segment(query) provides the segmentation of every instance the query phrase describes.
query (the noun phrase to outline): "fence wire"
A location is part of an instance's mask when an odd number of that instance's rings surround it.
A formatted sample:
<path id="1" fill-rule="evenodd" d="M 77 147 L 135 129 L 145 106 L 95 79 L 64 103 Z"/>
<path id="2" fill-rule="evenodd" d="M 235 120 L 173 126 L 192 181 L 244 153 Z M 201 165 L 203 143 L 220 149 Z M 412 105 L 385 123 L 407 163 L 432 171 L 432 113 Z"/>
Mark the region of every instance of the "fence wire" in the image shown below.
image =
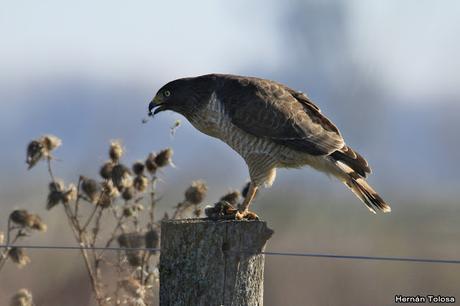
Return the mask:
<path id="1" fill-rule="evenodd" d="M 368 256 L 352 255 L 329 254 L 319 253 L 308 253 L 282 252 L 265 251 L 257 253 L 269 256 L 279 256 L 302 257 L 337 259 L 342 259 L 370 261 L 382 261 L 405 262 L 426 263 L 449 264 L 460 264 L 460 259 L 441 259 L 425 258 L 403 257 Z M 144 248 L 146 247 L 138 248 L 114 247 L 101 247 L 93 246 L 95 247 L 83 246 L 58 246 L 36 245 L 0 245 L 0 248 L 10 248 L 14 247 L 19 248 L 52 250 L 98 250 L 121 251 L 142 251 L 161 252 L 161 249 L 157 248 Z M 242 253 L 246 253 L 243 250 Z"/>

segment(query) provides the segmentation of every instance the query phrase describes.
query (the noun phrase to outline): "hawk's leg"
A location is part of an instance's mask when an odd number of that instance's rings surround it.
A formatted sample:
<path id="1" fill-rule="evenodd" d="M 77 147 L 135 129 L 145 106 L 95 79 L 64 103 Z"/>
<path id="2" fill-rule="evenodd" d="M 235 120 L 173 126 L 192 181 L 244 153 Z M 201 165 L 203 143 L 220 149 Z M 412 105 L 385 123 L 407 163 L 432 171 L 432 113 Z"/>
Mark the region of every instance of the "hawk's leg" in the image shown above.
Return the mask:
<path id="1" fill-rule="evenodd" d="M 239 207 L 237 212 L 235 216 L 237 220 L 247 219 L 252 220 L 257 220 L 258 216 L 254 213 L 250 211 L 249 210 L 249 206 L 254 198 L 258 190 L 258 187 L 252 182 L 251 182 L 246 196 L 243 202 Z"/>

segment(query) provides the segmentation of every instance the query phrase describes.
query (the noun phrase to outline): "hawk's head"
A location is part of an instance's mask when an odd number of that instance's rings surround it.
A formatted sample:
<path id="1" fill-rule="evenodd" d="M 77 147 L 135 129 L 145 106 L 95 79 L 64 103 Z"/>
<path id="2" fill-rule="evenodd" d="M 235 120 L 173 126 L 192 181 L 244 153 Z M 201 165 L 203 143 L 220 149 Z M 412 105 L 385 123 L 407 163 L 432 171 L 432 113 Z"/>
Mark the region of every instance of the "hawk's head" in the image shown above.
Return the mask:
<path id="1" fill-rule="evenodd" d="M 206 104 L 215 88 L 215 78 L 211 76 L 202 76 L 200 77 L 179 79 L 172 81 L 161 87 L 149 105 L 149 114 L 150 116 L 166 110 L 172 110 L 186 116 Z"/>

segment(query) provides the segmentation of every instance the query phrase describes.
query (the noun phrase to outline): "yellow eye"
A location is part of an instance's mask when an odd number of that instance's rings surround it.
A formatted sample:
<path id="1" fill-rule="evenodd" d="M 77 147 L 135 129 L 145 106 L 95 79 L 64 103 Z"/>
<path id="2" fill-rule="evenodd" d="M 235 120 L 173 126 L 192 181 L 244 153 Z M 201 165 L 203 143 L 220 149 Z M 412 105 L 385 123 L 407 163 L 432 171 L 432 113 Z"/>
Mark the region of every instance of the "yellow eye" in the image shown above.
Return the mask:
<path id="1" fill-rule="evenodd" d="M 169 97 L 171 95 L 170 91 L 166 90 L 165 92 L 164 90 L 164 95 L 165 97 Z"/>

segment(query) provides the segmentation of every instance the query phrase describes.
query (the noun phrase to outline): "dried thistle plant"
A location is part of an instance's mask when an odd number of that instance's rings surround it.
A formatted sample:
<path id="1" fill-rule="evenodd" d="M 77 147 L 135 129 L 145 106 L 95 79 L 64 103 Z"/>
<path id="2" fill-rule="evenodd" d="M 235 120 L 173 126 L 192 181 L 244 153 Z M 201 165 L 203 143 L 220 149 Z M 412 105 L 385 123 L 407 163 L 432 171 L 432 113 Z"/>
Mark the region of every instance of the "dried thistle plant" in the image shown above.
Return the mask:
<path id="1" fill-rule="evenodd" d="M 123 155 L 124 154 L 124 150 L 119 140 L 112 140 L 110 144 L 109 151 L 109 156 L 113 163 L 118 163 L 120 159 Z"/>
<path id="2" fill-rule="evenodd" d="M 160 168 L 165 167 L 169 165 L 171 165 L 173 166 L 172 158 L 173 152 L 173 150 L 169 148 L 166 149 L 161 151 L 155 156 L 154 163 Z"/>
<path id="3" fill-rule="evenodd" d="M 17 241 L 29 236 L 35 231 L 44 232 L 47 230 L 47 226 L 39 215 L 31 213 L 24 209 L 17 209 L 10 213 L 7 224 L 6 239 L 4 233 L 0 231 L 0 244 L 3 244 L 5 239 L 7 247 L 0 252 L 0 271 L 8 260 L 10 260 L 20 268 L 24 267 L 31 261 L 23 249 L 14 246 Z"/>
<path id="4" fill-rule="evenodd" d="M 19 268 L 22 268 L 31 262 L 30 257 L 26 255 L 24 249 L 22 248 L 16 247 L 12 247 L 14 248 L 11 248 L 8 254 L 8 255 L 12 262 L 16 264 Z"/>
<path id="5" fill-rule="evenodd" d="M 193 208 L 193 215 L 198 218 L 201 214 L 201 210 L 199 206 L 203 201 L 207 194 L 207 190 L 208 190 L 207 186 L 205 182 L 201 180 L 196 180 L 198 181 L 193 181 L 191 185 L 187 188 L 184 194 L 184 200 L 177 205 L 173 215 L 173 219 L 182 217 L 185 212 L 191 208 Z"/>
<path id="6" fill-rule="evenodd" d="M 125 149 L 119 141 L 110 141 L 107 159 L 98 169 L 100 180 L 79 174 L 77 183 L 66 184 L 54 176 L 52 151 L 61 145 L 61 140 L 55 136 L 47 135 L 32 141 L 27 148 L 27 163 L 30 169 L 42 160 L 46 161 L 50 180 L 46 207 L 50 209 L 56 207 L 61 209 L 65 215 L 76 242 L 82 247 L 80 250 L 96 301 L 98 305 L 151 305 L 154 299 L 152 287 L 158 285 L 158 260 L 157 251 L 160 239 L 160 221 L 170 218 L 167 212 L 162 219 L 157 219 L 155 212 L 158 200 L 157 191 L 158 177 L 166 167 L 173 166 L 173 150 L 169 148 L 148 154 L 144 161 L 136 161 L 129 168 L 123 161 Z M 177 205 L 172 213 L 172 219 L 187 216 L 199 217 L 201 213 L 201 206 L 207 194 L 208 188 L 204 181 L 196 180 L 185 190 L 184 200 Z M 15 241 L 30 231 L 43 231 L 47 228 L 39 216 L 31 214 L 24 210 L 16 210 L 10 216 L 11 227 L 8 232 L 8 242 L 11 230 L 18 228 Z M 21 248 L 10 248 L 4 257 L 9 258 L 20 266 L 24 266 L 30 259 Z M 229 207 L 236 206 L 241 196 L 238 192 L 231 192 L 220 199 L 222 203 L 228 203 Z M 116 241 L 120 249 L 116 252 L 110 252 L 106 249 L 112 247 Z M 114 281 L 109 270 L 113 270 L 117 276 Z M 102 250 L 93 248 L 101 246 Z M 19 296 L 14 301 L 20 301 Z"/>
<path id="7" fill-rule="evenodd" d="M 62 143 L 56 136 L 44 136 L 36 140 L 32 141 L 27 148 L 27 162 L 30 168 L 34 166 L 41 160 L 46 160 L 50 179 L 47 203 L 47 209 L 61 206 L 77 243 L 83 247 L 80 251 L 88 273 L 94 295 L 98 305 L 151 305 L 153 298 L 153 290 L 144 290 L 158 284 L 157 251 L 159 243 L 160 220 L 155 219 L 155 210 L 158 199 L 156 188 L 159 170 L 172 165 L 173 150 L 168 148 L 156 153 L 150 152 L 144 161 L 135 161 L 130 168 L 122 162 L 125 150 L 120 141 L 111 141 L 108 150 L 108 160 L 100 166 L 98 172 L 103 181 L 79 174 L 78 183 L 65 185 L 63 181 L 56 178 L 53 171 L 53 160 L 51 152 Z M 27 229 L 42 230 L 47 227 L 40 226 L 41 219 L 37 216 L 32 218 L 22 211 L 16 211 L 11 220 Z M 12 249 L 11 259 L 20 264 L 25 264 L 28 260 L 22 249 Z M 122 250 L 115 253 L 92 249 L 93 246 L 111 247 L 115 240 Z M 188 197 L 193 205 L 199 205 L 200 195 L 189 192 Z M 117 276 L 116 282 L 106 277 L 111 269 L 115 269 Z M 206 187 L 197 183 L 194 186 L 206 194 Z M 114 224 L 112 229 L 102 229 L 101 224 Z"/>
<path id="8" fill-rule="evenodd" d="M 62 144 L 62 141 L 57 137 L 53 135 L 44 135 L 38 139 L 30 142 L 27 148 L 27 154 L 26 163 L 28 164 L 30 169 L 39 161 L 43 159 L 51 159 L 52 157 L 51 152 Z"/>

